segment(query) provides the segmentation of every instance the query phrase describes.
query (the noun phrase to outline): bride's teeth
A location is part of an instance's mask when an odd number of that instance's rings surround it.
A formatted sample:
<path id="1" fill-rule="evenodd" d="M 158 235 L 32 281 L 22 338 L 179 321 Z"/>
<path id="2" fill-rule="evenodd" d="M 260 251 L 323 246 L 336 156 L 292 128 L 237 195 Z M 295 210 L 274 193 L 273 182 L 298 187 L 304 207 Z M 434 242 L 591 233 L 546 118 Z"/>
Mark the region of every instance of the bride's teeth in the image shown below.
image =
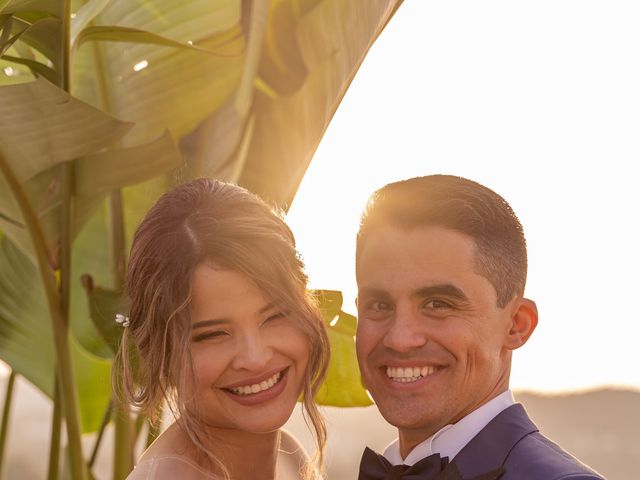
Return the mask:
<path id="1" fill-rule="evenodd" d="M 388 377 L 394 381 L 402 383 L 407 383 L 416 381 L 421 378 L 428 376 L 436 372 L 438 368 L 434 367 L 425 366 L 423 367 L 387 367 L 386 372 Z"/>
<path id="2" fill-rule="evenodd" d="M 279 372 L 274 375 L 268 379 L 257 384 L 247 385 L 236 387 L 228 388 L 232 393 L 240 395 L 246 395 L 258 393 L 273 387 L 279 380 L 281 376 L 281 372 Z"/>

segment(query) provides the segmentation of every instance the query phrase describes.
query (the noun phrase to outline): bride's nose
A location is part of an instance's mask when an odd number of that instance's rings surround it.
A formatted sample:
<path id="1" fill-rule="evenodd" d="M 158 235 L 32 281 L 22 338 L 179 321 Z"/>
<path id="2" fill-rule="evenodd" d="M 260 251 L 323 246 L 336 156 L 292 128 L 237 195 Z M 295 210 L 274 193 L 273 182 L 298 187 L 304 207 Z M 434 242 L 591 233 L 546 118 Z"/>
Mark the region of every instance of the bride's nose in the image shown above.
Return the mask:
<path id="1" fill-rule="evenodd" d="M 273 355 L 273 348 L 267 338 L 259 332 L 249 332 L 242 336 L 237 345 L 237 350 L 232 364 L 234 369 L 241 369 L 259 372 L 267 367 Z"/>

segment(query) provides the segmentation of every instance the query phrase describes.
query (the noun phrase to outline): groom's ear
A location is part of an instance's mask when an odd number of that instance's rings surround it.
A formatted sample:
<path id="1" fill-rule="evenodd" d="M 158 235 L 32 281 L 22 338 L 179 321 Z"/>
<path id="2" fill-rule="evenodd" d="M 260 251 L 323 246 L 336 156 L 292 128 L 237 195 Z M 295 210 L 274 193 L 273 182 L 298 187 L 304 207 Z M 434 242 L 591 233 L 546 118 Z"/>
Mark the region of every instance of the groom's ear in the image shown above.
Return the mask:
<path id="1" fill-rule="evenodd" d="M 537 326 L 538 320 L 538 314 L 537 307 L 534 301 L 518 296 L 510 307 L 510 327 L 505 339 L 505 347 L 510 350 L 514 350 L 525 344 Z"/>

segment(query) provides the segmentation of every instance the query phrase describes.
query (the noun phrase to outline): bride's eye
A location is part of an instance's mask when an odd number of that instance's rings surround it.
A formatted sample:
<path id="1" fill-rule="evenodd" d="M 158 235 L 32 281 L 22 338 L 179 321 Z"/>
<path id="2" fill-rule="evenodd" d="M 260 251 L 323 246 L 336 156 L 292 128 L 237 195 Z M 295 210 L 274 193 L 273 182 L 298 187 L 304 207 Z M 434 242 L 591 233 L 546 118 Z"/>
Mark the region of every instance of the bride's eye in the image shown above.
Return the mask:
<path id="1" fill-rule="evenodd" d="M 220 330 L 219 331 L 215 331 L 203 332 L 193 336 L 192 339 L 193 342 L 197 342 L 210 339 L 219 339 L 228 334 L 227 332 Z"/>
<path id="2" fill-rule="evenodd" d="M 288 312 L 283 311 L 279 311 L 270 315 L 265 319 L 263 323 L 265 323 L 273 321 L 280 319 L 286 318 L 288 314 Z"/>

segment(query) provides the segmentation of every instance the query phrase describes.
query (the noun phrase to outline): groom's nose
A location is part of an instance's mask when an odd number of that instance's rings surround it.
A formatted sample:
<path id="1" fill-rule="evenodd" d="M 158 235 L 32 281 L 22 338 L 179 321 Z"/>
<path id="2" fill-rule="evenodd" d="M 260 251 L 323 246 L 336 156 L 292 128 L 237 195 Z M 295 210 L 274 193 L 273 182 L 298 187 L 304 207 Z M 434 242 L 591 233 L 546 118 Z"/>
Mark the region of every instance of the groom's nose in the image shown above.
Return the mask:
<path id="1" fill-rule="evenodd" d="M 393 317 L 389 323 L 389 327 L 383 339 L 383 346 L 399 352 L 404 352 L 421 347 L 426 343 L 427 339 L 425 320 L 411 305 L 402 305 L 398 304 Z"/>

